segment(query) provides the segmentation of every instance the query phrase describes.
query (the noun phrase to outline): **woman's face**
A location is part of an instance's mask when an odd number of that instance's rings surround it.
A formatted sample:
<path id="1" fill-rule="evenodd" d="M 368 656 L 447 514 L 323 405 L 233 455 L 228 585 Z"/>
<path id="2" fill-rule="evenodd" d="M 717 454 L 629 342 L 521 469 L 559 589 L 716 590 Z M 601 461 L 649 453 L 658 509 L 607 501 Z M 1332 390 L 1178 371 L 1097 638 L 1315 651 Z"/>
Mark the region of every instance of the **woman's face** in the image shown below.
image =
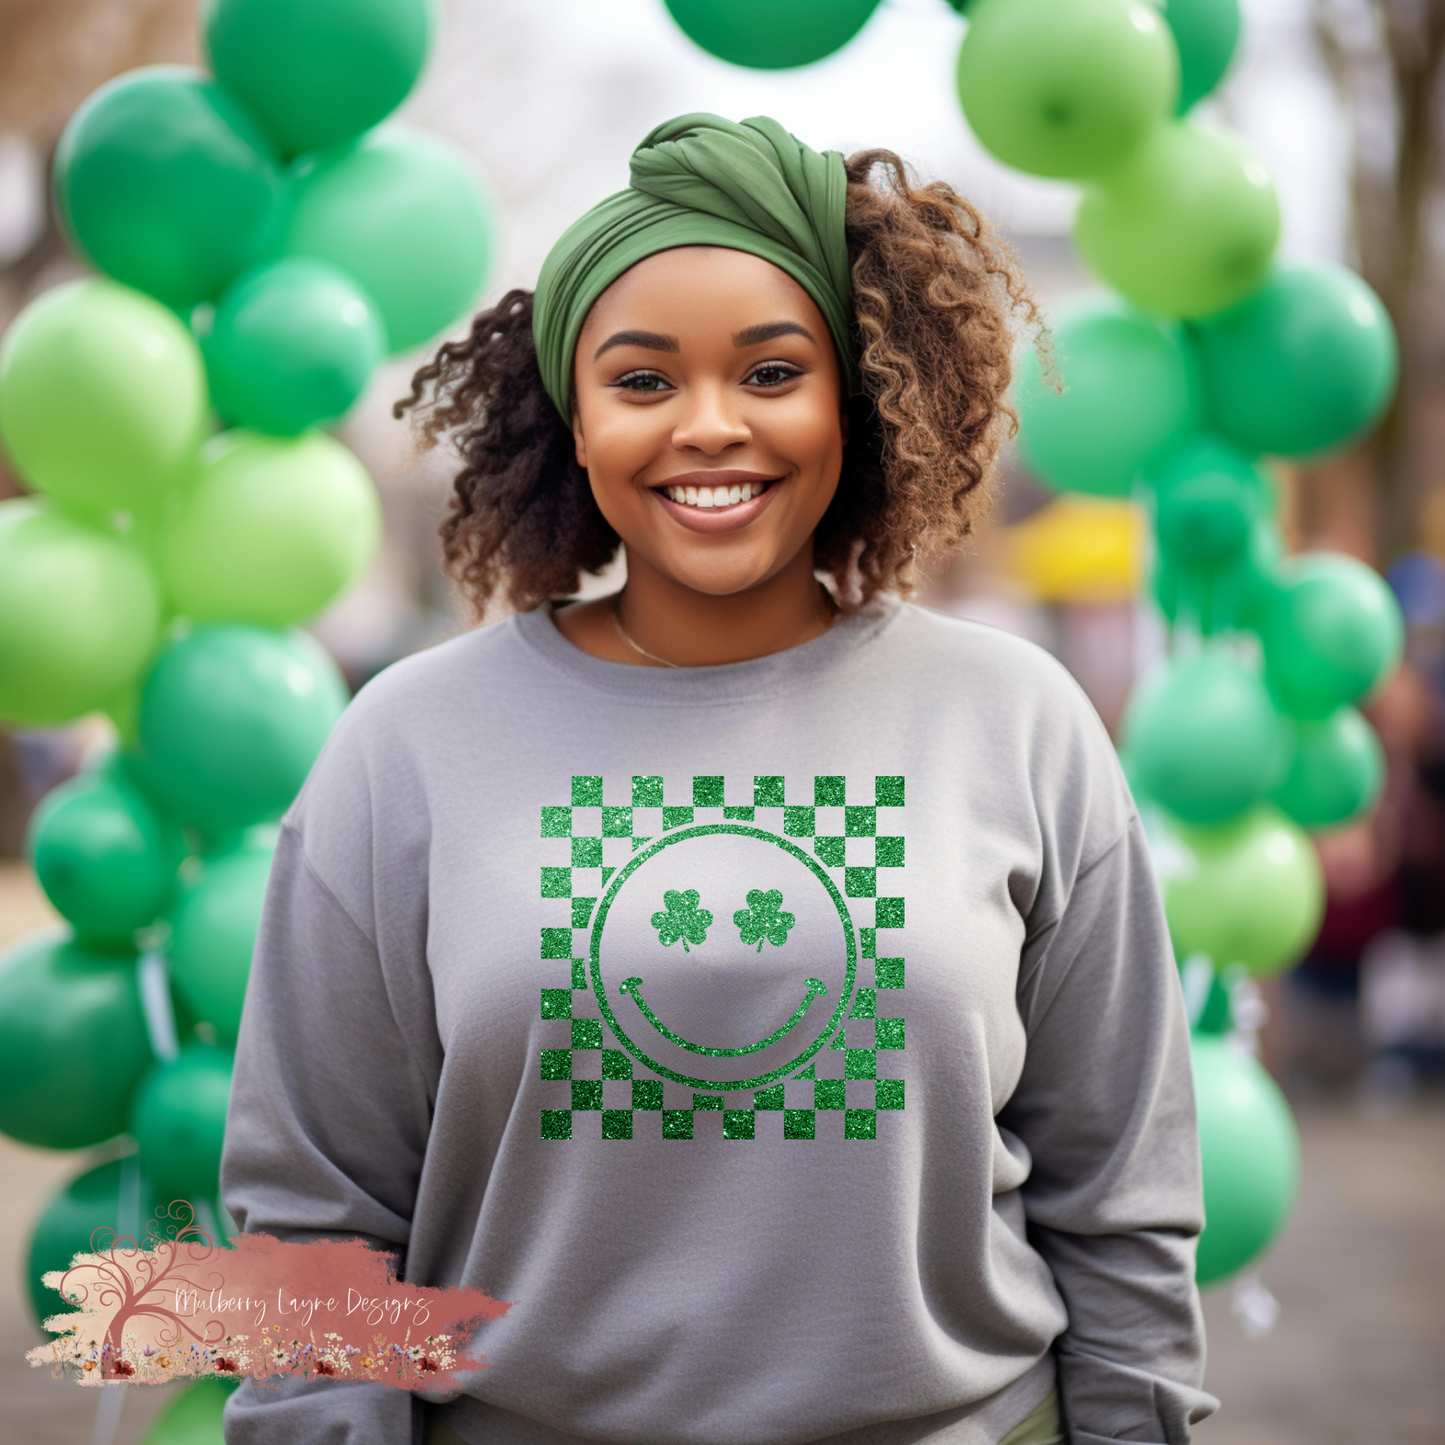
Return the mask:
<path id="1" fill-rule="evenodd" d="M 719 597 L 747 590 L 771 578 L 811 545 L 812 534 L 837 489 L 845 437 L 840 372 L 826 322 L 807 292 L 782 270 L 751 254 L 718 247 L 683 247 L 655 254 L 627 270 L 595 303 L 581 332 L 574 363 L 574 431 L 579 464 L 587 470 L 597 505 L 627 546 L 630 567 L 639 560 L 684 587 Z"/>

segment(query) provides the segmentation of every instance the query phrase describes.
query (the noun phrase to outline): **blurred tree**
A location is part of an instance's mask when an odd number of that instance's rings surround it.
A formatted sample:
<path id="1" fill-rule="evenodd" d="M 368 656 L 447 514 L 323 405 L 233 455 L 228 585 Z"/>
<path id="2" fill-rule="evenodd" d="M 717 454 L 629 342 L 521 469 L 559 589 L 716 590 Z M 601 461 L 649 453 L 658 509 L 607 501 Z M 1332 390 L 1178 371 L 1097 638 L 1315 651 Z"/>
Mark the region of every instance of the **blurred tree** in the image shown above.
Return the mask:
<path id="1" fill-rule="evenodd" d="M 1445 0 L 1313 0 L 1315 33 L 1351 126 L 1351 184 L 1357 266 L 1389 307 L 1401 340 L 1401 377 L 1396 402 L 1370 446 L 1375 485 L 1375 540 L 1378 560 L 1383 563 L 1418 543 L 1420 505 L 1426 486 L 1427 430 L 1439 379 L 1445 311 L 1431 283 L 1439 262 L 1431 230 L 1438 230 L 1439 208 L 1445 200 L 1445 111 L 1441 99 L 1445 54 Z"/>

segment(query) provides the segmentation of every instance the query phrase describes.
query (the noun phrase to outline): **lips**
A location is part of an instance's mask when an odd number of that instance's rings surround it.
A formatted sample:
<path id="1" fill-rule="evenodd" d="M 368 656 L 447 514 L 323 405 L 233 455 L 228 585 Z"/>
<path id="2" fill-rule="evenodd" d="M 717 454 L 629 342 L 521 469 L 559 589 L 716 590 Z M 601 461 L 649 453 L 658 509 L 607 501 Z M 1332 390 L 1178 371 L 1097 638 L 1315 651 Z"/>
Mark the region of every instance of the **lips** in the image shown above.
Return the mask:
<path id="1" fill-rule="evenodd" d="M 683 474 L 650 488 L 662 507 L 682 525 L 695 532 L 714 533 L 734 530 L 748 524 L 766 508 L 781 479 L 751 472 L 720 470 Z"/>

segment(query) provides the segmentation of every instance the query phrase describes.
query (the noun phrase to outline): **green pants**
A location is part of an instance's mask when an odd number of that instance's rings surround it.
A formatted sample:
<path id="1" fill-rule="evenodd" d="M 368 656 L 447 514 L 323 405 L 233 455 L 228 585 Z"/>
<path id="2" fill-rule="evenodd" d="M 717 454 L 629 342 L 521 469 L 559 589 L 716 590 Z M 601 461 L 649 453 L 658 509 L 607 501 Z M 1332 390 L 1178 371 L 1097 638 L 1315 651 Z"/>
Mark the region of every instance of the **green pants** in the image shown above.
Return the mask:
<path id="1" fill-rule="evenodd" d="M 999 1445 L 1063 1445 L 1062 1427 L 1056 1391 L 1017 1426 L 1005 1436 Z M 433 1416 L 429 1422 L 425 1445 L 465 1445 L 457 1435 Z"/>
<path id="2" fill-rule="evenodd" d="M 1017 1426 L 1006 1435 L 999 1445 L 1063 1445 L 1062 1423 L 1057 1392 L 1053 1392 Z"/>

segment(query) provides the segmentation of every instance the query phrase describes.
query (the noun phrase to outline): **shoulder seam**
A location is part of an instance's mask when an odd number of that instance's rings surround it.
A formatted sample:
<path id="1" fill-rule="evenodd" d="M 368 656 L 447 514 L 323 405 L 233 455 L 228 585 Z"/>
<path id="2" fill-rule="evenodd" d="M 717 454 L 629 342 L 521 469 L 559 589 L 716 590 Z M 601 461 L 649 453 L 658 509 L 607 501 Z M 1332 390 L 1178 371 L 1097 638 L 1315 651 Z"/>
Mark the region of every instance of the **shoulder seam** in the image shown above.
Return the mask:
<path id="1" fill-rule="evenodd" d="M 291 832 L 297 839 L 302 860 L 308 872 L 317 885 L 361 934 L 365 937 L 374 950 L 378 947 L 377 942 L 372 935 L 355 917 L 322 876 L 307 853 L 304 833 L 294 824 L 283 820 L 280 825 L 282 829 Z"/>

